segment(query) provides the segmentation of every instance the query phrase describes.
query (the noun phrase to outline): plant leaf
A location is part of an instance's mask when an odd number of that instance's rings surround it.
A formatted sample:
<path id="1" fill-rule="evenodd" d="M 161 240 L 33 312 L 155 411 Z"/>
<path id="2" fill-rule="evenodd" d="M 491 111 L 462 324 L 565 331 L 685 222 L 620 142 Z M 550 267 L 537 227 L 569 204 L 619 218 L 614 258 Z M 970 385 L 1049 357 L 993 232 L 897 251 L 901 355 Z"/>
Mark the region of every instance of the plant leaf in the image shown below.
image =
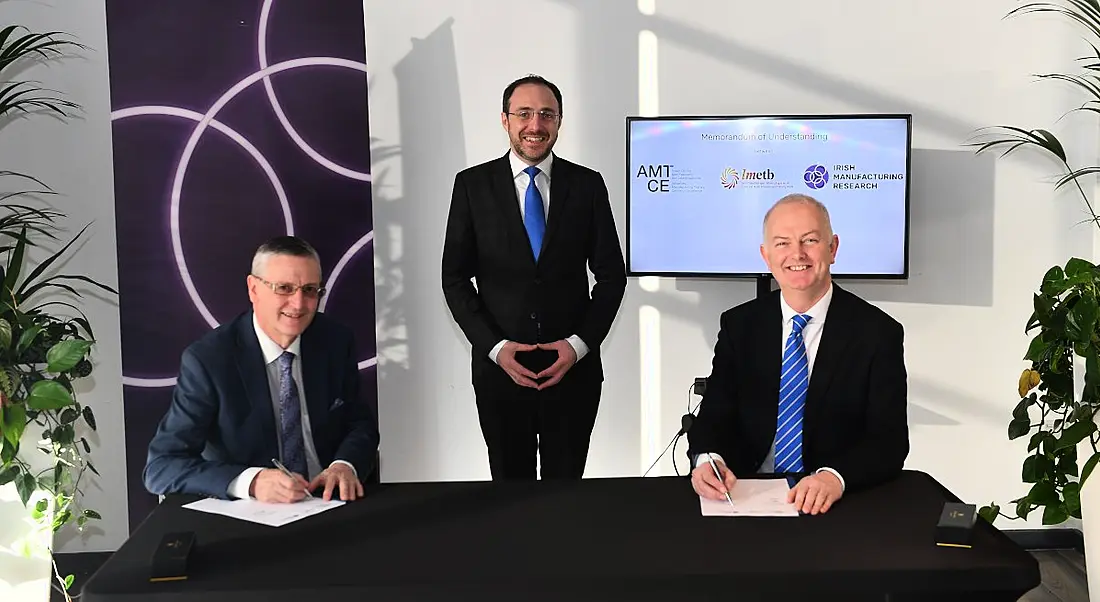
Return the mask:
<path id="1" fill-rule="evenodd" d="M 56 410 L 73 404 L 74 400 L 68 390 L 60 383 L 55 380 L 46 379 L 35 382 L 27 399 L 27 406 L 32 409 L 39 410 Z"/>
<path id="2" fill-rule="evenodd" d="M 80 339 L 68 339 L 53 345 L 47 352 L 46 358 L 48 366 L 47 371 L 54 373 L 66 372 L 73 369 L 84 357 L 93 344 L 91 341 Z"/>
<path id="3" fill-rule="evenodd" d="M 0 318 L 0 351 L 6 350 L 10 348 L 12 335 L 12 328 L 10 323 L 6 319 Z"/>
<path id="4" fill-rule="evenodd" d="M 1076 422 L 1064 430 L 1055 447 L 1055 451 L 1065 448 L 1075 446 L 1095 431 L 1097 427 L 1095 422 L 1091 420 Z"/>
<path id="5" fill-rule="evenodd" d="M 1042 520 L 1042 525 L 1050 525 L 1059 524 L 1067 520 L 1068 516 L 1065 506 L 1061 503 L 1054 503 L 1046 506 L 1044 512 Z"/>
<path id="6" fill-rule="evenodd" d="M 1014 440 L 1027 434 L 1030 429 L 1030 422 L 1027 418 L 1021 419 L 1016 418 L 1011 421 L 1008 428 L 1008 435 L 1010 440 Z"/>
<path id="7" fill-rule="evenodd" d="M 997 504 L 991 504 L 990 505 L 982 507 L 978 512 L 979 517 L 984 519 L 990 523 L 994 523 L 999 514 L 1000 508 Z"/>
<path id="8" fill-rule="evenodd" d="M 1084 485 L 1096 466 L 1099 461 L 1100 463 L 1100 452 L 1094 452 L 1086 462 L 1081 472 L 1081 477 L 1079 481 L 1082 487 Z"/>
<path id="9" fill-rule="evenodd" d="M 5 408 L 3 416 L 3 429 L 4 439 L 8 441 L 13 447 L 18 445 L 24 431 L 27 422 L 26 415 L 26 410 L 22 404 L 14 404 Z M 6 458 L 5 462 L 10 461 Z"/>
<path id="10" fill-rule="evenodd" d="M 0 486 L 8 484 L 20 476 L 22 470 L 20 464 L 10 464 L 0 471 Z"/>
<path id="11" fill-rule="evenodd" d="M 25 507 L 28 503 L 30 498 L 36 487 L 36 480 L 34 476 L 28 473 L 24 473 L 21 478 L 15 480 L 16 488 L 21 501 Z"/>
<path id="12" fill-rule="evenodd" d="M 82 414 L 86 422 L 93 431 L 97 430 L 95 418 L 93 413 L 91 407 L 85 405 L 82 409 Z M 87 445 L 85 442 L 85 448 Z"/>
<path id="13" fill-rule="evenodd" d="M 81 416 L 80 412 L 74 407 L 69 407 L 64 409 L 59 418 L 59 421 L 63 424 L 70 424 L 76 421 Z"/>

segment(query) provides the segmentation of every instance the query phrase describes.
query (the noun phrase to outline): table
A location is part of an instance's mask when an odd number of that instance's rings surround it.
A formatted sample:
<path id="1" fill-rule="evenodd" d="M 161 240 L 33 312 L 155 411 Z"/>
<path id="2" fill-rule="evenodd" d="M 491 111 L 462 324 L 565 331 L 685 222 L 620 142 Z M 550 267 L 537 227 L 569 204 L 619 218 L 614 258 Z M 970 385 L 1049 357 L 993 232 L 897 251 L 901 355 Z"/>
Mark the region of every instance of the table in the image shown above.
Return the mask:
<path id="1" fill-rule="evenodd" d="M 450 482 L 382 484 L 368 487 L 367 498 L 277 529 L 181 508 L 196 497 L 169 496 L 84 586 L 82 602 L 207 602 L 363 600 L 412 601 L 505 600 L 581 602 L 587 600 L 774 600 L 789 593 L 798 599 L 943 600 L 956 593 L 967 599 L 1015 599 L 1041 582 L 1037 561 L 993 526 L 980 520 L 971 549 L 936 547 L 933 534 L 944 502 L 959 500 L 927 474 L 908 470 L 892 482 L 844 498 L 825 515 L 790 518 L 703 517 L 689 482 L 681 477 L 595 479 L 567 482 Z M 188 581 L 148 583 L 150 558 L 163 533 L 194 530 L 198 544 L 192 554 Z"/>

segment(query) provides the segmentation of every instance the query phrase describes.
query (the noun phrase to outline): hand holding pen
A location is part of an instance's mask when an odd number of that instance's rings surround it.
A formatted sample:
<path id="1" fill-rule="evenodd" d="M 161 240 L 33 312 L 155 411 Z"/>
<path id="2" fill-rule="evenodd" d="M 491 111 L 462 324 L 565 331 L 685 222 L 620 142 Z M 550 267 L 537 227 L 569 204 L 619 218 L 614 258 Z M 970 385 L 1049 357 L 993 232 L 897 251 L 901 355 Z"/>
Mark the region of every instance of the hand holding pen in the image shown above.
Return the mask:
<path id="1" fill-rule="evenodd" d="M 308 490 L 308 484 L 302 476 L 292 473 L 276 459 L 272 459 L 275 468 L 268 468 L 260 470 L 255 476 L 249 486 L 249 496 L 259 501 L 269 503 L 291 503 L 300 501 L 307 497 L 313 497 Z"/>
<path id="2" fill-rule="evenodd" d="M 730 492 L 736 482 L 736 478 L 730 470 L 719 460 L 715 461 L 711 454 L 706 454 L 706 463 L 702 462 L 700 458 L 692 472 L 691 477 L 692 486 L 697 494 L 708 499 L 719 500 L 725 499 L 729 504 L 733 505 L 732 497 Z"/>
<path id="3" fill-rule="evenodd" d="M 291 472 L 276 458 L 272 458 L 272 462 L 276 468 L 286 476 L 297 482 L 301 483 L 303 487 L 302 490 L 309 499 L 314 497 L 310 492 L 308 488 L 308 482 L 301 477 Z"/>
<path id="4" fill-rule="evenodd" d="M 715 476 L 720 484 L 726 499 L 731 507 L 734 505 L 728 487 L 724 484 L 724 480 L 720 471 L 717 465 L 710 454 L 707 454 L 707 458 Z"/>

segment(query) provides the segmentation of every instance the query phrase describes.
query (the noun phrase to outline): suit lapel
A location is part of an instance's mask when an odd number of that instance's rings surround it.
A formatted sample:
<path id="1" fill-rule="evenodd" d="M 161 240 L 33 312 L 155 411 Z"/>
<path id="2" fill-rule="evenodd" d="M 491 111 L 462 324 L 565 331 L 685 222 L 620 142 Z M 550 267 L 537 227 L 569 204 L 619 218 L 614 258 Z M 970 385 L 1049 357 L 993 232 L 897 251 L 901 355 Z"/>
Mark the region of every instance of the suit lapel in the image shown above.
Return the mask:
<path id="1" fill-rule="evenodd" d="M 252 408 L 252 413 L 259 418 L 263 445 L 267 446 L 267 457 L 277 457 L 277 439 L 272 401 L 263 355 L 252 322 L 252 313 L 250 312 L 239 320 L 237 330 L 238 352 L 236 356 L 237 367 L 245 390 L 246 396 Z"/>
<path id="2" fill-rule="evenodd" d="M 563 219 L 563 213 L 571 192 L 572 174 L 571 164 L 555 155 L 551 166 L 550 202 L 546 230 L 540 252 L 540 258 L 544 256 L 560 226 Z"/>
<path id="3" fill-rule="evenodd" d="M 492 195 L 498 207 L 503 213 L 508 237 L 512 239 L 513 245 L 526 250 L 526 255 L 534 264 L 534 256 L 530 249 L 529 239 L 523 221 L 517 196 L 514 178 L 512 173 L 508 155 L 507 154 L 492 164 L 490 177 L 492 188 Z"/>
<path id="4" fill-rule="evenodd" d="M 767 304 L 766 308 L 755 326 L 757 333 L 755 339 L 763 342 L 760 348 L 762 361 L 758 362 L 761 371 L 760 375 L 763 383 L 761 393 L 771 410 L 765 413 L 769 420 L 770 427 L 761 430 L 765 433 L 774 434 L 777 424 L 777 410 L 779 399 L 780 381 L 782 358 L 782 338 L 783 318 L 779 300 L 778 293 L 773 293 Z"/>
<path id="5" fill-rule="evenodd" d="M 853 338 L 852 305 L 848 293 L 834 284 L 834 290 L 816 355 L 808 388 L 804 418 L 806 424 L 811 424 L 813 416 L 825 405 L 822 401 L 830 381 L 837 371 L 844 355 L 845 349 Z"/>
<path id="6" fill-rule="evenodd" d="M 311 422 L 311 426 L 315 435 L 318 431 L 317 426 L 327 420 L 329 397 L 325 375 L 325 355 L 328 351 L 318 337 L 318 329 L 310 327 L 301 335 L 300 358 L 305 399 Z"/>

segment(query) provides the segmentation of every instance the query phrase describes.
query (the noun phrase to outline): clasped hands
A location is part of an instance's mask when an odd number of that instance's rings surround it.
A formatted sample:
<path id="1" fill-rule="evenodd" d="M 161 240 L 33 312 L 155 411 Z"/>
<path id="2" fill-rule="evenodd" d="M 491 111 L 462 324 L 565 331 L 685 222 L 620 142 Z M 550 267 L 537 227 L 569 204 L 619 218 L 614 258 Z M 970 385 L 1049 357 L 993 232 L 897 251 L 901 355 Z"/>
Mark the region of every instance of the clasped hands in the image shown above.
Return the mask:
<path id="1" fill-rule="evenodd" d="M 276 469 L 264 469 L 257 474 L 250 485 L 250 495 L 258 501 L 270 503 L 293 503 L 305 499 L 307 490 L 311 492 L 323 486 L 322 500 L 330 501 L 338 489 L 340 501 L 352 501 L 362 497 L 364 493 L 362 484 L 348 465 L 341 463 L 335 463 L 308 482 L 302 475 L 294 474 L 293 478 Z"/>
<path id="2" fill-rule="evenodd" d="M 787 501 L 804 514 L 814 515 L 826 512 L 843 496 L 841 481 L 828 470 L 803 477 L 789 492 Z M 722 461 L 715 460 L 715 464 L 722 475 L 722 481 L 718 479 L 709 463 L 704 463 L 693 469 L 691 477 L 692 485 L 697 494 L 705 498 L 720 501 L 725 501 L 725 492 L 732 490 L 737 479 Z"/>
<path id="3" fill-rule="evenodd" d="M 502 347 L 497 356 L 497 362 L 515 383 L 521 386 L 542 390 L 557 384 L 577 360 L 576 352 L 571 344 L 565 340 L 559 340 L 552 343 L 524 344 L 508 341 Z M 536 374 L 518 362 L 514 356 L 519 352 L 529 352 L 537 349 L 555 351 L 559 358 L 550 366 Z M 544 382 L 537 382 L 545 378 Z"/>

